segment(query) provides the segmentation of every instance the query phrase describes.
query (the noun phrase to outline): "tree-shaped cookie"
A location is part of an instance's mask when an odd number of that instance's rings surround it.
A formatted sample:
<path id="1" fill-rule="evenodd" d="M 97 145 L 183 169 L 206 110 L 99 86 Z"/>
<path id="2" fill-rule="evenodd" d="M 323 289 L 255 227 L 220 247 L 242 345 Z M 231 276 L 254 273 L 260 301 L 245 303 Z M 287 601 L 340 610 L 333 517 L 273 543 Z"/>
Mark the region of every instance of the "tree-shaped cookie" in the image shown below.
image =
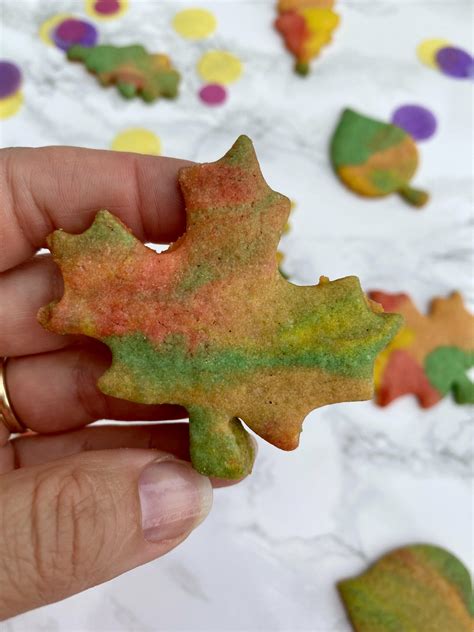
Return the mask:
<path id="1" fill-rule="evenodd" d="M 221 161 L 184 168 L 178 176 L 188 214 L 186 233 L 161 255 L 144 246 L 118 219 L 105 210 L 98 213 L 92 226 L 79 236 L 56 231 L 49 238 L 48 244 L 63 274 L 65 289 L 61 300 L 42 309 L 38 319 L 46 327 L 54 332 L 84 334 L 102 341 L 112 349 L 113 363 L 98 383 L 104 393 L 136 402 L 180 404 L 187 408 L 190 418 L 190 444 L 192 463 L 201 473 L 228 478 L 240 478 L 253 467 L 253 447 L 240 419 L 264 439 L 287 451 L 297 447 L 304 417 L 316 407 L 335 402 L 368 399 L 373 393 L 373 360 L 400 327 L 401 317 L 384 313 L 381 307 L 366 298 L 355 276 L 330 282 L 323 276 L 317 286 L 298 287 L 286 281 L 278 271 L 276 254 L 278 243 L 289 214 L 290 200 L 270 189 L 263 178 L 250 140 L 242 135 Z"/>
<path id="2" fill-rule="evenodd" d="M 375 369 L 376 401 L 383 407 L 404 394 L 412 394 L 416 396 L 421 406 L 425 408 L 433 406 L 443 397 L 452 391 L 455 401 L 460 404 L 474 403 L 474 385 L 466 373 L 474 364 L 474 319 L 464 307 L 461 295 L 457 291 L 448 298 L 437 298 L 432 301 L 430 312 L 427 316 L 421 315 L 407 294 L 389 294 L 379 291 L 369 292 L 370 297 L 384 306 L 386 311 L 400 313 L 404 318 L 405 324 L 391 343 L 377 358 Z"/>
<path id="3" fill-rule="evenodd" d="M 453 555 L 442 548 L 426 544 L 419 544 L 397 549 L 384 556 L 360 576 L 340 582 L 338 588 L 351 622 L 356 632 L 471 632 L 474 628 L 474 600 L 470 575 L 465 566 Z"/>
<path id="4" fill-rule="evenodd" d="M 168 56 L 163 54 L 150 54 L 142 45 L 134 45 L 122 47 L 107 45 L 100 45 L 89 47 L 74 45 L 68 49 L 67 54 L 69 60 L 83 62 L 88 70 L 96 75 L 101 84 L 105 86 L 116 84 L 118 91 L 126 98 L 132 98 L 138 95 L 145 101 L 150 102 L 162 97 L 173 98 L 177 96 L 178 86 L 180 79 L 179 73 L 174 69 Z"/>
<path id="5" fill-rule="evenodd" d="M 314 58 L 318 56 L 322 48 L 331 42 L 333 32 L 339 24 L 340 19 L 338 14 L 333 11 L 335 0 L 279 0 L 277 8 L 279 14 L 275 22 L 275 27 L 283 37 L 287 48 L 295 58 L 295 71 L 301 75 L 308 75 L 310 68 L 309 63 Z"/>
<path id="6" fill-rule="evenodd" d="M 342 115 L 332 138 L 330 150 L 332 163 L 337 175 L 346 186 L 358 194 L 368 197 L 381 197 L 397 192 L 410 204 L 416 207 L 423 207 L 429 199 L 428 193 L 412 188 L 409 184 L 417 169 L 419 160 L 417 147 L 411 136 L 397 126 L 366 117 L 350 109 L 345 109 Z"/>

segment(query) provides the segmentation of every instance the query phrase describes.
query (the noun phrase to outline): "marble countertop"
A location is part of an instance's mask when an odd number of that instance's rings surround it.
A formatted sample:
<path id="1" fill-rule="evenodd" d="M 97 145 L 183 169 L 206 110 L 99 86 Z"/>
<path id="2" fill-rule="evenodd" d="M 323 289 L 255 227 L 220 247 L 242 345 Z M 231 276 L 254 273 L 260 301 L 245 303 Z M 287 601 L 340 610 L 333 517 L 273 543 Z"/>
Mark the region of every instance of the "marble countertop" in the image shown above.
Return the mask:
<path id="1" fill-rule="evenodd" d="M 128 127 L 146 127 L 160 136 L 164 154 L 202 161 L 217 160 L 242 132 L 253 138 L 268 184 L 297 201 L 290 232 L 283 240 L 286 270 L 296 283 L 314 283 L 321 273 L 333 278 L 356 273 L 365 287 L 408 292 L 423 310 L 432 296 L 460 289 L 472 308 L 474 301 L 472 278 L 472 83 L 449 79 L 419 63 L 414 50 L 422 39 L 440 36 L 469 49 L 473 6 L 469 0 L 347 0 L 338 2 L 343 25 L 307 80 L 295 76 L 278 35 L 271 29 L 275 3 L 270 0 L 225 0 L 195 3 L 213 10 L 220 25 L 211 39 L 189 44 L 168 26 L 176 10 L 194 3 L 130 0 L 130 11 L 121 19 L 98 25 L 105 41 L 121 43 L 140 41 L 152 50 L 169 51 L 185 77 L 179 101 L 148 106 L 139 101 L 124 102 L 113 89 L 103 90 L 78 66 L 67 63 L 59 50 L 45 46 L 37 36 L 38 26 L 50 15 L 68 11 L 84 16 L 80 0 L 2 0 L 2 57 L 14 60 L 23 68 L 25 104 L 21 112 L 0 125 L 0 146 L 63 144 L 108 148 L 116 133 Z M 217 490 L 211 517 L 181 546 L 166 557 L 77 596 L 6 622 L 1 629 L 8 632 L 33 631 L 345 632 L 350 629 L 335 588 L 335 581 L 361 572 L 367 564 L 391 548 L 414 542 L 430 542 L 450 549 L 472 568 L 473 556 L 473 409 L 455 406 L 448 398 L 426 412 L 408 396 L 381 410 L 369 402 L 337 405 L 317 410 L 306 420 L 299 450 L 286 454 L 259 440 L 260 451 L 253 476 L 235 488 Z M 423 162 L 413 183 L 431 192 L 432 200 L 424 211 L 414 211 L 395 196 L 375 201 L 361 200 L 344 189 L 332 174 L 328 159 L 328 142 L 342 107 L 348 106 L 387 121 L 397 105 L 416 102 L 428 106 L 440 120 L 437 136 L 419 146 Z M 225 48 L 237 54 L 246 65 L 242 79 L 231 87 L 227 105 L 212 109 L 201 104 L 196 95 L 201 83 L 194 66 L 201 53 L 210 48 Z"/>

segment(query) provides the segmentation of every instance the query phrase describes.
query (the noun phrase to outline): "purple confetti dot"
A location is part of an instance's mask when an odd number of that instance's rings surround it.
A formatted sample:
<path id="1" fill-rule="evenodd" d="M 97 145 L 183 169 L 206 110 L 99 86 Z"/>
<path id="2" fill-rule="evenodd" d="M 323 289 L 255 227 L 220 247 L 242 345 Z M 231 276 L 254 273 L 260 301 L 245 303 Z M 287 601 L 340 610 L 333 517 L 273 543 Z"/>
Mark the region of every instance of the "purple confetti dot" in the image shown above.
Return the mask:
<path id="1" fill-rule="evenodd" d="M 416 140 L 425 140 L 429 138 L 435 133 L 437 126 L 437 121 L 435 115 L 428 109 L 418 105 L 405 105 L 396 109 L 392 116 L 392 123 L 404 130 Z"/>
<path id="2" fill-rule="evenodd" d="M 112 15 L 120 10 L 120 2 L 117 0 L 97 0 L 94 7 L 95 11 L 98 13 L 106 15 Z"/>
<path id="3" fill-rule="evenodd" d="M 444 47 L 437 52 L 436 57 L 436 62 L 443 73 L 456 78 L 470 78 L 474 77 L 474 61 L 470 54 L 462 49 L 454 47 Z"/>
<path id="4" fill-rule="evenodd" d="M 225 102 L 227 98 L 227 91 L 222 85 L 218 84 L 211 84 L 203 86 L 199 92 L 199 96 L 202 101 L 208 105 L 213 106 L 219 105 Z"/>
<path id="5" fill-rule="evenodd" d="M 96 28 L 90 23 L 82 20 L 72 19 L 66 19 L 56 27 L 53 33 L 53 39 L 56 45 L 63 50 L 67 51 L 72 45 L 79 44 L 86 47 L 92 47 L 97 43 L 98 35 Z"/>
<path id="6" fill-rule="evenodd" d="M 21 84 L 22 77 L 20 69 L 14 63 L 7 61 L 0 61 L 0 98 L 5 98 L 17 92 Z"/>

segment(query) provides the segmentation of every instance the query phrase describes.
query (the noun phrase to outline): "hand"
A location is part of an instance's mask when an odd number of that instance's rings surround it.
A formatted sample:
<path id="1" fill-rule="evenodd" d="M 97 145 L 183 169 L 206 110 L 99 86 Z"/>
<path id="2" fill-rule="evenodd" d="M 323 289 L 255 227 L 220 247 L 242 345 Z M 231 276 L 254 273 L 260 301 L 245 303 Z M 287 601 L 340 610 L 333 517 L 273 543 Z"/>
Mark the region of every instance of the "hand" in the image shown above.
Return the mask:
<path id="1" fill-rule="evenodd" d="M 210 511 L 213 483 L 190 468 L 187 423 L 86 427 L 96 419 L 135 420 L 179 419 L 186 415 L 184 410 L 170 406 L 141 406 L 100 394 L 95 383 L 111 361 L 106 347 L 89 339 L 56 335 L 41 328 L 35 319 L 38 308 L 63 295 L 61 273 L 49 256 L 34 256 L 52 230 L 60 227 L 72 233 L 86 230 L 101 207 L 119 216 L 142 241 L 169 242 L 184 231 L 185 217 L 176 178 L 183 161 L 126 154 L 61 147 L 41 149 L 7 149 L 0 152 L 0 357 L 8 357 L 7 374 L 9 395 L 15 414 L 32 432 L 12 440 L 0 418 L 0 620 L 71 595 L 160 556 L 182 542 Z"/>

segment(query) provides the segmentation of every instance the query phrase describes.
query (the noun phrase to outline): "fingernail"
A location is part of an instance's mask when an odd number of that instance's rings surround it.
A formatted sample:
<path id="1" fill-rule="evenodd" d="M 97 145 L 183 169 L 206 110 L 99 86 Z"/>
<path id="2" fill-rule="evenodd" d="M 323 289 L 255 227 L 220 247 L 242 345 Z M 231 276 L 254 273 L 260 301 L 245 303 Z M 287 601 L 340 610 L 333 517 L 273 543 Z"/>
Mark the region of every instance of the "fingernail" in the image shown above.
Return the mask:
<path id="1" fill-rule="evenodd" d="M 175 539 L 186 534 L 196 527 L 208 514 L 212 505 L 212 488 L 210 480 L 192 469 L 191 465 L 185 462 L 174 460 L 166 460 L 149 464 L 142 473 L 139 480 L 139 493 L 142 516 L 142 526 L 145 538 L 151 542 Z"/>

